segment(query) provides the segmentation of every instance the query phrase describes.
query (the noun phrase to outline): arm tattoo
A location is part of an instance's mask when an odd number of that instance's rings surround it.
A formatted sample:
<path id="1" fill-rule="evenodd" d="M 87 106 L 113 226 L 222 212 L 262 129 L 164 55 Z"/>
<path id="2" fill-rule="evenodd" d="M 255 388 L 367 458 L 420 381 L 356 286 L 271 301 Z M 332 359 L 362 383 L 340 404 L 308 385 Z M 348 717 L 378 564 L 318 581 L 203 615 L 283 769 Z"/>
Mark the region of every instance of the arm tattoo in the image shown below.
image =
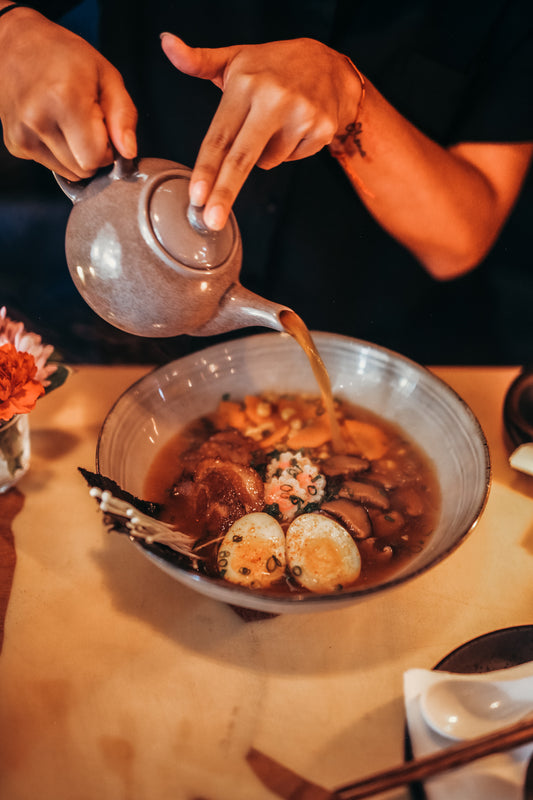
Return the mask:
<path id="1" fill-rule="evenodd" d="M 336 137 L 336 140 L 340 143 L 347 154 L 352 155 L 357 150 L 363 159 L 366 157 L 366 152 L 363 147 L 361 139 L 362 131 L 362 124 L 357 121 L 349 124 L 345 129 L 345 133 Z"/>

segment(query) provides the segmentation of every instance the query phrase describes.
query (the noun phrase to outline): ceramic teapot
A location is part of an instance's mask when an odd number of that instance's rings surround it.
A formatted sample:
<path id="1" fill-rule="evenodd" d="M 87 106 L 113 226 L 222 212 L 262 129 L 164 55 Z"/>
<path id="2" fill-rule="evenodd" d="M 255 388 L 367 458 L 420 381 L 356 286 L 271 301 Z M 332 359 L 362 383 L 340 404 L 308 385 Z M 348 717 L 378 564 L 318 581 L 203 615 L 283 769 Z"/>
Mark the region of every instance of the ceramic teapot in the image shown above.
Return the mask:
<path id="1" fill-rule="evenodd" d="M 221 232 L 212 232 L 203 223 L 202 210 L 189 204 L 188 189 L 191 169 L 172 161 L 149 158 L 131 161 L 118 157 L 113 166 L 97 173 L 93 178 L 76 182 L 55 175 L 58 184 L 73 203 L 67 226 L 65 244 L 68 267 L 77 289 L 92 309 L 109 323 L 127 332 L 146 337 L 169 337 L 184 333 L 201 336 L 215 334 L 250 326 L 263 326 L 283 331 L 280 317 L 287 308 L 269 301 L 245 289 L 239 282 L 242 253 L 241 236 L 233 213 Z"/>

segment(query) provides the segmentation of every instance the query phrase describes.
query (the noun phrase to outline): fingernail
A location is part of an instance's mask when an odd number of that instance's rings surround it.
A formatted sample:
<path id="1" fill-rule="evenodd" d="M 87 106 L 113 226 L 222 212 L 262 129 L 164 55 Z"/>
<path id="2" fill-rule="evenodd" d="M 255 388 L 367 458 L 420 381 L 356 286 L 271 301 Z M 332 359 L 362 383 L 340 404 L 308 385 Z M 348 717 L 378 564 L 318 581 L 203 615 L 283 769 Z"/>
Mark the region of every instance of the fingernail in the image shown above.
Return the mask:
<path id="1" fill-rule="evenodd" d="M 124 141 L 127 152 L 127 157 L 131 158 L 135 158 L 137 154 L 137 142 L 135 134 L 131 131 L 126 131 L 124 135 Z"/>
<path id="2" fill-rule="evenodd" d="M 207 181 L 200 180 L 191 184 L 190 191 L 190 199 L 193 205 L 198 206 L 204 206 L 207 199 L 208 190 Z"/>
<path id="3" fill-rule="evenodd" d="M 204 220 L 208 227 L 213 230 L 220 230 L 224 227 L 226 216 L 224 208 L 220 205 L 216 205 L 208 210 L 204 215 Z"/>

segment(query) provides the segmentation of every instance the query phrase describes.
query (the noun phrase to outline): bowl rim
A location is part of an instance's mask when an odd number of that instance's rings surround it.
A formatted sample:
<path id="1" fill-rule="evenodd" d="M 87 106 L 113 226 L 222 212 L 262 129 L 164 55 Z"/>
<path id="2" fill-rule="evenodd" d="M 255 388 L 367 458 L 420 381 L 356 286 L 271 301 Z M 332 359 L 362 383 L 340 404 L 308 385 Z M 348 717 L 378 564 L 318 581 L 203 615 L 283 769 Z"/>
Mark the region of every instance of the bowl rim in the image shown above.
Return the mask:
<path id="1" fill-rule="evenodd" d="M 148 559 L 181 583 L 209 597 L 232 605 L 271 612 L 295 611 L 299 610 L 338 607 L 395 588 L 416 578 L 439 564 L 455 551 L 474 530 L 487 504 L 492 482 L 492 467 L 489 446 L 481 424 L 469 405 L 447 382 L 424 366 L 404 355 L 384 346 L 345 335 L 319 331 L 310 331 L 320 353 L 320 342 L 335 341 L 362 348 L 366 348 L 405 364 L 415 371 L 429 375 L 432 382 L 439 385 L 441 390 L 460 406 L 474 427 L 483 456 L 484 468 L 483 487 L 476 507 L 469 516 L 469 522 L 451 544 L 412 571 L 390 575 L 384 582 L 368 586 L 354 587 L 335 594 L 296 593 L 280 596 L 229 583 L 221 584 L 217 579 L 197 573 L 188 571 L 173 563 L 141 541 L 132 540 L 132 544 L 139 548 Z M 100 449 L 111 417 L 127 396 L 135 393 L 141 384 L 171 369 L 173 365 L 193 363 L 199 358 L 221 353 L 235 345 L 245 347 L 256 342 L 283 338 L 293 340 L 289 333 L 270 331 L 222 341 L 153 368 L 135 381 L 120 394 L 107 412 L 98 434 L 95 459 L 97 473 L 102 474 L 100 468 Z"/>

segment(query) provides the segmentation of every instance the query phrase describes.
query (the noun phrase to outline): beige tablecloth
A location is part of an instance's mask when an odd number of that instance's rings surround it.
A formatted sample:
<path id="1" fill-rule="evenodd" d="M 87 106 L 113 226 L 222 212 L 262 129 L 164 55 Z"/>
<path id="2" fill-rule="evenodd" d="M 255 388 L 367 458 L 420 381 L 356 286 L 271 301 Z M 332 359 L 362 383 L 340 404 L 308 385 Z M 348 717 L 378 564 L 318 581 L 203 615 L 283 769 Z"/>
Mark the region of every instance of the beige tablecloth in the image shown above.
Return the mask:
<path id="1" fill-rule="evenodd" d="M 533 478 L 511 471 L 503 443 L 501 413 L 504 394 L 517 369 L 443 368 L 436 370 L 474 409 L 487 435 L 493 462 L 493 484 L 486 510 L 474 532 L 447 560 L 410 583 L 350 608 L 307 615 L 286 615 L 263 621 L 245 622 L 229 608 L 190 591 L 154 567 L 126 538 L 107 532 L 77 467 L 93 468 L 97 434 L 105 414 L 119 394 L 148 369 L 115 367 L 79 367 L 63 388 L 40 400 L 31 418 L 33 456 L 30 472 L 0 502 L 0 540 L 4 605 L 14 560 L 13 535 L 17 558 L 6 616 L 3 647 L 0 657 L 0 799 L 5 800 L 264 800 L 272 797 L 251 772 L 243 756 L 252 745 L 318 783 L 330 788 L 392 765 L 403 758 L 404 717 L 402 691 L 402 672 L 411 667 L 430 667 L 458 645 L 490 630 L 533 622 Z M 396 800 L 408 798 L 407 789 L 392 793 Z"/>

